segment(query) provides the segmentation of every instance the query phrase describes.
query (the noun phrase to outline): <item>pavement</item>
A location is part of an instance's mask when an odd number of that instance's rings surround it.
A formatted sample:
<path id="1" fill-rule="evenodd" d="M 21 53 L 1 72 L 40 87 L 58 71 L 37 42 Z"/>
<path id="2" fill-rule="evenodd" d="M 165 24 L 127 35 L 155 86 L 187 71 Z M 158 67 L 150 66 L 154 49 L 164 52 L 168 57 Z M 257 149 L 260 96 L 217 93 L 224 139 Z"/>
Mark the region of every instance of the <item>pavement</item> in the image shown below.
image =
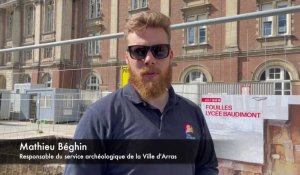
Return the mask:
<path id="1" fill-rule="evenodd" d="M 78 123 L 66 123 L 62 124 L 44 123 L 35 123 L 28 121 L 22 121 L 4 120 L 0 120 L 0 140 L 3 139 L 21 139 L 30 138 L 43 137 L 52 136 L 61 137 L 72 138 L 74 134 L 77 125 L 76 124 Z"/>

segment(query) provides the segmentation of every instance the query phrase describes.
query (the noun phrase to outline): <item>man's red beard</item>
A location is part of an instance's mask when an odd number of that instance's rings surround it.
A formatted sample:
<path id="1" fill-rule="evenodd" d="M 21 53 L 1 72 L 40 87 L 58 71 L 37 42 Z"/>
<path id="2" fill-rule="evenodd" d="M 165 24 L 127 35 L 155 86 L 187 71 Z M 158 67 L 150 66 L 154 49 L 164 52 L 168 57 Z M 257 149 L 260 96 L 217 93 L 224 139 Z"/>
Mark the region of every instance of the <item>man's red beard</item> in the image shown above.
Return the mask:
<path id="1" fill-rule="evenodd" d="M 152 98 L 156 98 L 160 96 L 167 91 L 167 90 L 170 86 L 172 78 L 172 68 L 170 64 L 168 68 L 165 73 L 162 73 L 160 69 L 151 67 L 147 67 L 136 73 L 132 72 L 129 65 L 129 72 L 130 76 L 129 81 L 137 91 L 141 97 L 141 98 L 146 100 Z M 143 74 L 147 73 L 149 72 L 153 72 L 158 74 L 158 75 L 157 79 L 156 77 L 151 80 L 145 79 L 143 79 Z"/>

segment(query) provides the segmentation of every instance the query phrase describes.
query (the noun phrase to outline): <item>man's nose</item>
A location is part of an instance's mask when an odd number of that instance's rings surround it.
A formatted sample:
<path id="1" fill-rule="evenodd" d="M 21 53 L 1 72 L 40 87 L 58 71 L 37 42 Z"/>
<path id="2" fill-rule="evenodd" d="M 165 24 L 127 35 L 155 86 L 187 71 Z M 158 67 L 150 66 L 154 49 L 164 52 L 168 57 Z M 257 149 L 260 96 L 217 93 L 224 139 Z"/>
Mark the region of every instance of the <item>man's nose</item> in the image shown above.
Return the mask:
<path id="1" fill-rule="evenodd" d="M 147 52 L 147 54 L 145 58 L 144 63 L 147 65 L 152 65 L 156 63 L 156 60 L 152 54 L 150 50 Z"/>

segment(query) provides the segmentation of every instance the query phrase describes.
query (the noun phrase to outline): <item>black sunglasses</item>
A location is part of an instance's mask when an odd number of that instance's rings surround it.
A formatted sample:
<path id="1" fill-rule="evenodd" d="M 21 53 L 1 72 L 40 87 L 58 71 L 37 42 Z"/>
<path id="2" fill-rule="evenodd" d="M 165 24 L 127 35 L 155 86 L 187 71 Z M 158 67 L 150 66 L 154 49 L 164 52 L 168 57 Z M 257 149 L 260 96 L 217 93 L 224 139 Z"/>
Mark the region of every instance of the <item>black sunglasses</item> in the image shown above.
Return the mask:
<path id="1" fill-rule="evenodd" d="M 137 60 L 141 60 L 145 59 L 149 50 L 150 50 L 154 58 L 159 59 L 163 59 L 167 57 L 168 57 L 170 50 L 170 45 L 168 44 L 160 44 L 156 45 L 149 46 L 141 45 L 136 45 L 128 46 L 127 52 L 128 51 L 131 57 L 132 58 Z"/>

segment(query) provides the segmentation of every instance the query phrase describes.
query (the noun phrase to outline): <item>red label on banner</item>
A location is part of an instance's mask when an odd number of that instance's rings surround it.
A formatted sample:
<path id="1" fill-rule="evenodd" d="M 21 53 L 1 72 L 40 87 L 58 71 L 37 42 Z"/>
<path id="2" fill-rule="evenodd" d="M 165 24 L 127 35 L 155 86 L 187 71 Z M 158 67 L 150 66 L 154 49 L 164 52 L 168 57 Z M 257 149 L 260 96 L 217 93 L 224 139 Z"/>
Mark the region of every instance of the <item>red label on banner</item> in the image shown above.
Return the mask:
<path id="1" fill-rule="evenodd" d="M 202 102 L 221 102 L 221 98 L 202 98 Z"/>

